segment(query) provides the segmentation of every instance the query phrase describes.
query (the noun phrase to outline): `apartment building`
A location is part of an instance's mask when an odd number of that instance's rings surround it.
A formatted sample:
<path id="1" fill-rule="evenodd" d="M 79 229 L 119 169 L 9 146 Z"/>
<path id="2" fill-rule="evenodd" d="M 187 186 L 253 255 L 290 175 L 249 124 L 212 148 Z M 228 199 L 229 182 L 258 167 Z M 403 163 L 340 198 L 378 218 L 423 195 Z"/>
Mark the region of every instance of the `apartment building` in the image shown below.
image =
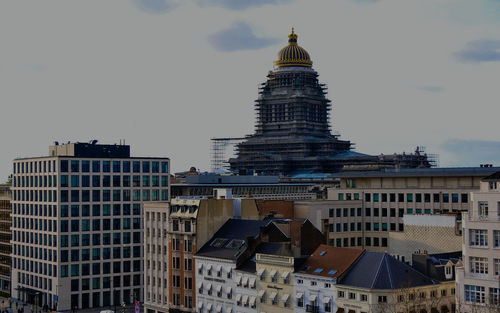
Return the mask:
<path id="1" fill-rule="evenodd" d="M 192 197 L 183 197 L 173 198 L 170 203 L 147 202 L 144 207 L 146 229 L 144 243 L 145 254 L 144 269 L 146 285 L 145 292 L 145 308 L 148 313 L 173 311 L 180 312 L 194 312 L 196 308 L 196 279 L 197 275 L 194 256 L 197 250 L 204 246 L 226 221 L 232 218 L 249 219 L 260 219 L 259 208 L 255 199 L 245 199 L 233 198 L 230 189 L 214 189 L 214 198 Z"/>
<path id="2" fill-rule="evenodd" d="M 338 313 L 384 313 L 388 312 L 443 313 L 450 312 L 455 302 L 454 296 L 455 284 L 451 281 L 440 282 L 432 279 L 386 253 L 365 251 L 337 283 L 336 307 Z"/>
<path id="3" fill-rule="evenodd" d="M 337 312 L 336 300 L 337 292 L 336 284 L 346 273 L 355 261 L 363 254 L 364 250 L 355 248 L 343 248 L 333 247 L 326 245 L 320 245 L 308 259 L 306 263 L 299 270 L 294 273 L 295 283 L 294 287 L 295 291 L 295 313 L 326 313 Z"/>
<path id="4" fill-rule="evenodd" d="M 357 171 L 340 173 L 340 187 L 328 189 L 328 200 L 347 201 L 353 203 L 334 206 L 328 209 L 328 219 L 324 217 L 326 212 L 322 213 L 322 224 L 328 224 L 328 242 L 334 246 L 345 247 L 356 247 L 365 248 L 372 251 L 385 251 L 389 249 L 388 244 L 389 232 L 404 232 L 403 215 L 435 214 L 467 211 L 471 203 L 469 192 L 478 191 L 481 178 L 492 174 L 500 169 L 491 167 L 470 168 L 445 168 L 407 169 L 376 171 Z"/>
<path id="5" fill-rule="evenodd" d="M 236 274 L 235 270 L 245 262 L 253 253 L 262 240 L 261 236 L 265 233 L 267 237 L 271 237 L 280 241 L 286 240 L 280 229 L 269 220 L 265 221 L 259 220 L 247 220 L 229 219 L 202 248 L 198 250 L 195 257 L 197 266 L 197 299 L 198 313 L 211 313 L 252 311 L 256 312 L 257 306 L 256 295 L 248 294 L 250 290 L 255 291 L 250 293 L 256 294 L 256 281 L 247 275 Z"/>
<path id="6" fill-rule="evenodd" d="M 11 258 L 10 256 L 11 252 L 11 229 L 10 231 L 11 223 L 11 206 L 10 202 L 12 197 L 10 189 L 10 184 L 6 184 L 4 185 L 0 185 L 0 290 L 10 293 Z"/>
<path id="7" fill-rule="evenodd" d="M 472 204 L 471 211 L 463 213 L 463 239 L 462 244 L 463 266 L 457 268 L 456 282 L 457 286 L 457 294 L 456 299 L 459 312 L 498 312 L 500 308 L 500 288 L 499 284 L 500 268 L 500 173 L 497 172 L 481 180 L 481 187 L 479 191 L 473 192 L 471 196 Z"/>
<path id="8" fill-rule="evenodd" d="M 42 306 L 47 305 L 60 311 L 84 308 L 96 308 L 143 300 L 143 233 L 142 216 L 143 202 L 150 201 L 156 202 L 169 201 L 169 158 L 131 157 L 129 145 L 100 145 L 95 140 L 89 143 L 77 143 L 57 144 L 49 147 L 49 156 L 13 160 L 12 201 L 12 285 L 13 298 Z"/>

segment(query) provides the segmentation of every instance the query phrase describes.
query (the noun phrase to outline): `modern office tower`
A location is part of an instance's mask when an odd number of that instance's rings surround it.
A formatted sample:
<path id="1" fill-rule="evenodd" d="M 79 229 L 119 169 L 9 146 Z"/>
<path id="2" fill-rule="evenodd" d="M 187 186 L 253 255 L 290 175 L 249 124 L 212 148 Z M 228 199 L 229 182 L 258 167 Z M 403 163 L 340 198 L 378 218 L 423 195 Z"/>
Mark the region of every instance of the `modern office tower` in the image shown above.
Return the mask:
<path id="1" fill-rule="evenodd" d="M 11 225 L 11 204 L 10 206 L 11 196 L 10 185 L 0 185 L 0 290 L 6 292 L 10 292 L 11 256 L 10 258 L 11 250 L 11 233 L 10 229 Z"/>
<path id="2" fill-rule="evenodd" d="M 13 161 L 12 204 L 12 284 L 13 298 L 23 300 L 40 306 L 47 305 L 61 311 L 79 308 L 111 306 L 142 299 L 143 289 L 143 239 L 142 210 L 143 202 L 169 201 L 169 158 L 131 157 L 129 145 L 100 145 L 93 141 L 89 143 L 78 143 L 56 144 L 49 147 L 49 156 L 17 159 Z"/>
<path id="3" fill-rule="evenodd" d="M 463 267 L 457 267 L 456 279 L 457 289 L 457 308 L 459 312 L 498 312 L 500 308 L 500 287 L 499 283 L 500 277 L 500 171 L 485 178 L 481 181 L 481 190 L 471 194 L 472 206 L 470 211 L 463 214 L 463 232 L 464 236 L 462 248 L 463 260 Z"/>

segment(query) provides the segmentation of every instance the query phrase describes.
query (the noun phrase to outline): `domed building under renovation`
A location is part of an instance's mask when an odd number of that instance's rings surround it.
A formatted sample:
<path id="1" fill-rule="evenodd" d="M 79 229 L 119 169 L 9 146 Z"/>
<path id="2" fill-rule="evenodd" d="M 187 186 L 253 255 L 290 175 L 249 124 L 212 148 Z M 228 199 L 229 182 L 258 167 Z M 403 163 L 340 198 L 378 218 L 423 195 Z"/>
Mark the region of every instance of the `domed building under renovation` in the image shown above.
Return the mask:
<path id="1" fill-rule="evenodd" d="M 352 146 L 351 142 L 331 133 L 329 118 L 332 103 L 326 96 L 328 87 L 318 81 L 318 74 L 312 67 L 313 63 L 308 52 L 298 44 L 298 37 L 293 29 L 288 38 L 288 45 L 280 50 L 273 70 L 269 72 L 266 82 L 261 85 L 255 106 L 257 117 L 255 134 L 248 136 L 237 147 L 237 157 L 229 160 L 231 170 L 236 173 L 245 174 L 253 173 L 269 175 L 288 175 L 296 173 L 332 173 L 351 167 L 361 168 L 402 167 L 430 167 L 427 157 L 418 150 L 415 154 L 401 155 L 375 156 L 358 153 L 351 150 Z"/>

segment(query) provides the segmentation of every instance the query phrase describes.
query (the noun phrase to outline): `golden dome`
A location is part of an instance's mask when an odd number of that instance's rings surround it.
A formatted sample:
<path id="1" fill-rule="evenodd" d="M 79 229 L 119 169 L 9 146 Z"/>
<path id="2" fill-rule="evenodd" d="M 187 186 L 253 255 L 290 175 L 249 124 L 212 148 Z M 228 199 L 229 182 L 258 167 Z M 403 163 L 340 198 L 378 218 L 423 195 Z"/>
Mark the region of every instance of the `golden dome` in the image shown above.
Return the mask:
<path id="1" fill-rule="evenodd" d="M 297 43 L 297 34 L 294 33 L 294 28 L 288 37 L 288 45 L 280 50 L 278 54 L 278 59 L 274 62 L 276 66 L 281 67 L 297 66 L 308 67 L 312 67 L 312 62 L 308 53 L 304 48 L 300 47 Z"/>

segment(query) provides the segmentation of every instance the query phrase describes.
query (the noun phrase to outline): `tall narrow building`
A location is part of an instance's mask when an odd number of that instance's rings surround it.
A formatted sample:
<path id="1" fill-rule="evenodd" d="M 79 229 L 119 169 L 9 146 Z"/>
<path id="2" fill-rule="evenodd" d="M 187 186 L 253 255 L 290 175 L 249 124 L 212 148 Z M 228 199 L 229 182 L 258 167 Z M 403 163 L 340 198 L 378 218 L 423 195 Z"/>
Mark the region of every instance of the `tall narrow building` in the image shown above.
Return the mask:
<path id="1" fill-rule="evenodd" d="M 169 158 L 130 157 L 130 145 L 98 145 L 94 140 L 91 143 L 71 143 L 49 147 L 49 156 L 32 158 L 17 159 L 13 161 L 12 204 L 12 298 L 41 306 L 46 305 L 59 311 L 112 306 L 137 300 L 143 301 L 143 243 L 142 206 L 144 201 L 169 201 Z"/>

